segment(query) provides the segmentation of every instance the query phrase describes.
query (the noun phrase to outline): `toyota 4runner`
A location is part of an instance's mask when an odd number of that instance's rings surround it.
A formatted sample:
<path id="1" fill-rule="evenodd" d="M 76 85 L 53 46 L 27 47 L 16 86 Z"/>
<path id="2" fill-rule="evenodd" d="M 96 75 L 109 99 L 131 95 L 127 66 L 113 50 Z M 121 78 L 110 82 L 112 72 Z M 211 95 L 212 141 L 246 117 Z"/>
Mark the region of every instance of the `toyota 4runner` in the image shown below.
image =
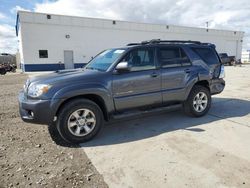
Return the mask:
<path id="1" fill-rule="evenodd" d="M 164 41 L 157 39 L 153 40 L 129 44 L 124 47 L 105 50 L 93 58 L 85 67 L 80 69 L 59 71 L 46 75 L 35 77 L 28 79 L 19 95 L 19 105 L 21 118 L 26 122 L 55 126 L 61 138 L 71 143 L 80 143 L 91 139 L 97 134 L 105 122 L 112 119 L 125 117 L 134 114 L 140 114 L 151 111 L 167 108 L 178 105 L 182 105 L 185 112 L 189 115 L 197 117 L 205 115 L 211 107 L 211 95 L 217 94 L 222 92 L 225 86 L 224 75 L 224 68 L 213 44 L 194 41 Z"/>

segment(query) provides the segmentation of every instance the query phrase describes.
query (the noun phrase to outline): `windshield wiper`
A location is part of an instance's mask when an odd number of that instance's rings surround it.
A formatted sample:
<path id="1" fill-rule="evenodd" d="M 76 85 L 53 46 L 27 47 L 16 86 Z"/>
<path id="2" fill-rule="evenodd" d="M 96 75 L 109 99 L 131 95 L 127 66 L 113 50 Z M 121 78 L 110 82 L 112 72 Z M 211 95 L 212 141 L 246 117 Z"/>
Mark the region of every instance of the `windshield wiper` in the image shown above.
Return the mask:
<path id="1" fill-rule="evenodd" d="M 86 67 L 86 69 L 95 70 L 99 71 L 103 71 L 104 70 L 92 67 Z"/>

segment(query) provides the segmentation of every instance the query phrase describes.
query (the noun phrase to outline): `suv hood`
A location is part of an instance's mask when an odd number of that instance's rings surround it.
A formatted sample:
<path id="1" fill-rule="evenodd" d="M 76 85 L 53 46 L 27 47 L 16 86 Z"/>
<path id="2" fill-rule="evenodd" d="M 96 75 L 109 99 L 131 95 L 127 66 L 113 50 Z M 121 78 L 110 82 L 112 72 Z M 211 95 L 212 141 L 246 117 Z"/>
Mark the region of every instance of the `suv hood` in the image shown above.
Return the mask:
<path id="1" fill-rule="evenodd" d="M 53 84 L 59 82 L 66 82 L 74 80 L 78 80 L 82 78 L 82 77 L 87 78 L 87 77 L 91 77 L 104 72 L 96 71 L 98 70 L 80 69 L 70 69 L 68 70 L 62 70 L 47 74 L 44 75 L 31 77 L 29 80 L 29 83 L 36 83 L 49 84 Z"/>

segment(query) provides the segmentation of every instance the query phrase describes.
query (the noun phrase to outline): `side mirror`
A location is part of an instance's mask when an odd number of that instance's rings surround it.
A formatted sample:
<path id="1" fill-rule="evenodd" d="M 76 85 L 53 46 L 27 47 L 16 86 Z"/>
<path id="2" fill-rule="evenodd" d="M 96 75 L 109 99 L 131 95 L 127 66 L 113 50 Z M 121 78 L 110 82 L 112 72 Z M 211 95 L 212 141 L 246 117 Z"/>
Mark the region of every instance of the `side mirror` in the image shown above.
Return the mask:
<path id="1" fill-rule="evenodd" d="M 117 72 L 121 73 L 122 72 L 129 72 L 130 70 L 130 65 L 129 67 L 128 62 L 120 62 L 116 67 Z"/>

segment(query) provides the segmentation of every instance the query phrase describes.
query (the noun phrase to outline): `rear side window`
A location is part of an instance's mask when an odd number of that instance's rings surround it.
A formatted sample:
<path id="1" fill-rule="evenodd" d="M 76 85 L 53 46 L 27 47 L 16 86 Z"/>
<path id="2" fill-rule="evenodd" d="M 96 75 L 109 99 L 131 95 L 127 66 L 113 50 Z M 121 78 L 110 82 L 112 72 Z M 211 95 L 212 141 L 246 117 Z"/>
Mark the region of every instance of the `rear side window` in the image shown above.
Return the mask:
<path id="1" fill-rule="evenodd" d="M 207 63 L 208 65 L 215 64 L 219 64 L 220 62 L 217 55 L 216 54 L 213 49 L 209 48 L 193 48 L 194 51 L 199 55 L 201 59 Z"/>
<path id="2" fill-rule="evenodd" d="M 178 47 L 167 47 L 163 48 L 159 48 L 158 53 L 158 60 L 160 61 L 161 65 L 163 68 L 170 67 L 175 67 L 191 65 L 191 63 L 189 59 L 183 50 L 184 49 L 182 49 Z"/>

